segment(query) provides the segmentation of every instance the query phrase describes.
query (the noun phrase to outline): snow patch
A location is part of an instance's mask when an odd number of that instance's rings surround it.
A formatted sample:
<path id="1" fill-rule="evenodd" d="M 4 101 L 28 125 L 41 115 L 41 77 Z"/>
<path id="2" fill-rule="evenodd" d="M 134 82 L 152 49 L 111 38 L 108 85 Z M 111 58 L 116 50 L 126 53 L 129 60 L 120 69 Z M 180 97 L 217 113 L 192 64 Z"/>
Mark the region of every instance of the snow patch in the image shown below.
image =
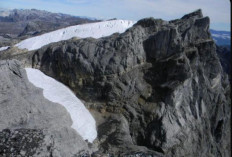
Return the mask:
<path id="1" fill-rule="evenodd" d="M 51 43 L 70 39 L 74 37 L 83 38 L 91 37 L 95 38 L 99 38 L 111 35 L 114 33 L 121 33 L 125 32 L 128 28 L 132 27 L 135 23 L 135 21 L 121 20 L 113 20 L 109 21 L 106 21 L 94 23 L 72 26 L 51 32 L 38 36 L 27 39 L 22 41 L 15 45 L 19 48 L 22 49 L 35 50 L 41 48 L 41 47 Z"/>
<path id="2" fill-rule="evenodd" d="M 82 136 L 84 140 L 88 140 L 89 142 L 93 142 L 93 140 L 97 137 L 96 124 L 96 123 L 90 112 L 86 109 L 84 105 L 73 93 L 70 89 L 61 83 L 50 77 L 41 72 L 40 70 L 36 69 L 29 68 L 25 68 L 27 75 L 28 78 L 31 83 L 37 87 L 42 88 L 44 97 L 51 101 L 55 103 L 58 103 L 64 106 L 69 113 L 71 117 L 73 122 L 72 127 L 74 129 Z"/>
<path id="3" fill-rule="evenodd" d="M 7 47 L 0 47 L 0 51 L 3 51 L 9 48 L 9 46 L 5 46 Z"/>

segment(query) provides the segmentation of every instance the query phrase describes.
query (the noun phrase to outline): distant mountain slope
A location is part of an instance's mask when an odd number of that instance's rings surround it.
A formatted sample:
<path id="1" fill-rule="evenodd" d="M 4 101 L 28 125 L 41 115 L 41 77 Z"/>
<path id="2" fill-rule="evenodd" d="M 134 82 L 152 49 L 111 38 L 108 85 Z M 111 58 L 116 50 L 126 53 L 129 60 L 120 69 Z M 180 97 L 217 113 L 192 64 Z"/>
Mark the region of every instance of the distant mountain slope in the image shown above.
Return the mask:
<path id="1" fill-rule="evenodd" d="M 231 32 L 227 31 L 219 31 L 213 30 L 211 29 L 210 31 L 214 40 L 215 41 L 217 45 L 230 45 L 231 41 Z"/>
<path id="2" fill-rule="evenodd" d="M 47 32 L 73 25 L 81 24 L 84 23 L 95 22 L 98 20 L 74 16 L 58 13 L 52 13 L 50 12 L 33 9 L 24 9 L 26 10 L 20 9 L 16 9 L 12 10 L 0 10 L 0 35 L 10 34 L 13 37 L 18 36 L 22 36 L 35 35 L 40 34 L 44 32 Z"/>

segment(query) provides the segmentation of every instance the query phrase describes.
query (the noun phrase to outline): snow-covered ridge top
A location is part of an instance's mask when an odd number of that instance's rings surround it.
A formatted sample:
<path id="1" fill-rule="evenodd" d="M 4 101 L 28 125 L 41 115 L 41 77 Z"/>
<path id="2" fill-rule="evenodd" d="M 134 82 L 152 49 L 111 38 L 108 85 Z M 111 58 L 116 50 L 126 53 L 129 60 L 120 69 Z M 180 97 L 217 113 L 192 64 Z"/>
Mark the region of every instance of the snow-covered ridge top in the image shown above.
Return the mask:
<path id="1" fill-rule="evenodd" d="M 38 36 L 34 37 L 24 40 L 17 44 L 15 45 L 19 48 L 22 49 L 35 50 L 40 48 L 43 46 L 51 43 L 70 39 L 74 37 L 81 38 L 93 37 L 94 38 L 99 38 L 103 37 L 108 36 L 114 33 L 121 33 L 125 32 L 128 28 L 132 27 L 136 22 L 135 21 L 121 20 L 114 20 L 110 21 L 106 21 L 94 23 L 72 26 L 51 32 Z"/>
<path id="2" fill-rule="evenodd" d="M 25 68 L 29 81 L 35 86 L 43 89 L 43 94 L 45 98 L 53 102 L 58 103 L 65 107 L 66 109 L 69 113 L 73 121 L 72 128 L 76 130 L 83 138 L 85 141 L 86 139 L 90 142 L 94 142 L 92 141 L 97 137 L 96 124 L 96 123 L 94 119 L 90 113 L 85 107 L 83 103 L 76 97 L 70 89 L 61 83 L 52 78 L 48 76 L 47 76 L 39 70 L 30 68 Z"/>

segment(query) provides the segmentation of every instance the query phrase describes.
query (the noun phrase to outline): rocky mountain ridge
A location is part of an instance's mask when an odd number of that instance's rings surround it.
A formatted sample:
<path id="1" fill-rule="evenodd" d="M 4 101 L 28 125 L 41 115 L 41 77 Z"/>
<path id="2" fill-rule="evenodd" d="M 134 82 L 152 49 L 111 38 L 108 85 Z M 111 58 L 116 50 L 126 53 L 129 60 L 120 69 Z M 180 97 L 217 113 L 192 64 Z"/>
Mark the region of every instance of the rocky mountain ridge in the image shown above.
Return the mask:
<path id="1" fill-rule="evenodd" d="M 6 54 L 0 54 L 0 58 L 4 59 L 14 58 L 20 60 L 24 66 L 36 68 L 70 87 L 77 96 L 82 99 L 84 103 L 89 109 L 97 122 L 98 128 L 98 137 L 94 144 L 98 149 L 91 155 L 126 156 L 215 156 L 231 156 L 230 148 L 231 144 L 230 138 L 231 134 L 230 129 L 231 112 L 230 85 L 228 79 L 223 70 L 216 52 L 216 47 L 209 30 L 209 18 L 203 16 L 200 9 L 177 20 L 168 21 L 150 18 L 140 20 L 131 28 L 124 33 L 98 39 L 88 38 L 84 39 L 63 41 L 45 46 L 38 50 L 16 55 Z"/>

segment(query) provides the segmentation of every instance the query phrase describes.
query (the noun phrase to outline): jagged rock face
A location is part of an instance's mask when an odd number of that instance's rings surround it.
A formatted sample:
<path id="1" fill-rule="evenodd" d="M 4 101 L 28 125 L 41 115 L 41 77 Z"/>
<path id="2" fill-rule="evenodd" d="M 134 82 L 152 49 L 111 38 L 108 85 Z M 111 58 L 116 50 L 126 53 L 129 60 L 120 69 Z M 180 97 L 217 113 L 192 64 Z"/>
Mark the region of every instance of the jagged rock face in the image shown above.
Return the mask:
<path id="1" fill-rule="evenodd" d="M 33 86 L 27 79 L 26 71 L 22 67 L 18 61 L 14 60 L 8 61 L 0 61 L 0 104 L 1 108 L 0 113 L 0 156 L 39 156 L 43 157 L 48 156 L 69 156 L 77 154 L 82 150 L 89 150 L 87 144 L 77 132 L 71 128 L 72 122 L 70 115 L 63 106 L 51 102 L 45 99 L 43 96 L 42 90 Z"/>
<path id="2" fill-rule="evenodd" d="M 117 124 L 111 123 L 110 131 L 105 130 L 100 132 L 99 137 L 103 148 L 109 151 L 113 151 L 113 147 L 124 144 L 145 146 L 152 150 L 160 152 L 166 155 L 177 156 L 229 156 L 228 146 L 231 144 L 229 140 L 230 134 L 229 130 L 230 112 L 230 102 L 229 98 L 226 94 L 229 87 L 223 86 L 223 76 L 222 69 L 217 56 L 214 42 L 213 42 L 209 32 L 209 17 L 203 17 L 201 11 L 186 15 L 181 19 L 167 22 L 162 20 L 148 19 L 141 20 L 132 28 L 122 34 L 116 34 L 112 36 L 98 40 L 94 39 L 86 39 L 75 41 L 67 41 L 53 44 L 39 50 L 34 53 L 32 66 L 40 69 L 46 73 L 60 80 L 73 89 L 75 93 L 87 102 L 96 102 L 101 105 L 92 105 L 92 108 L 96 109 L 100 108 L 108 112 L 116 113 L 127 119 L 122 121 L 123 118 L 114 118 L 119 121 Z M 109 125 L 106 121 L 101 127 L 108 126 Z M 100 137 L 106 134 L 108 139 Z"/>
<path id="3" fill-rule="evenodd" d="M 216 52 L 216 48 L 209 31 L 209 17 L 203 17 L 200 9 L 177 20 L 167 21 L 151 18 L 141 20 L 123 34 L 116 34 L 102 39 L 87 39 L 63 41 L 46 46 L 37 51 L 13 57 L 22 60 L 27 65 L 38 68 L 48 75 L 52 76 L 70 87 L 85 103 L 92 111 L 98 123 L 98 143 L 100 152 L 125 155 L 135 152 L 147 153 L 157 156 L 230 156 L 230 87 L 227 78 L 224 74 Z"/>

